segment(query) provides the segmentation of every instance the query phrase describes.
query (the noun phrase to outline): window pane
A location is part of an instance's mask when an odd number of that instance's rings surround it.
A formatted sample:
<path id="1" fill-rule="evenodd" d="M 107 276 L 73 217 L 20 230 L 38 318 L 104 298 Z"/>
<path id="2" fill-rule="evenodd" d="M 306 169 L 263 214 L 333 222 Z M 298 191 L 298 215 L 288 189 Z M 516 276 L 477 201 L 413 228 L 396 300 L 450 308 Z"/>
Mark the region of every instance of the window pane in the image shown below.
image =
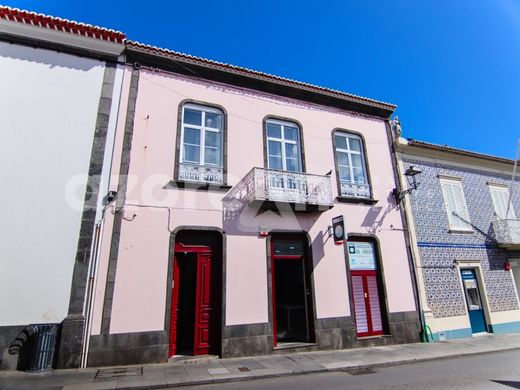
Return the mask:
<path id="1" fill-rule="evenodd" d="M 200 148 L 197 146 L 188 145 L 184 145 L 184 149 L 183 162 L 191 162 L 199 164 L 200 162 Z"/>
<path id="2" fill-rule="evenodd" d="M 269 141 L 268 147 L 268 151 L 269 155 L 276 156 L 277 156 L 281 158 L 282 154 L 281 143 L 279 142 L 273 141 Z"/>
<path id="3" fill-rule="evenodd" d="M 202 113 L 199 111 L 191 109 L 186 108 L 184 111 L 184 123 L 187 124 L 199 125 L 200 126 L 202 122 Z"/>
<path id="4" fill-rule="evenodd" d="M 361 144 L 359 140 L 355 138 L 349 138 L 350 150 L 354 151 L 361 152 Z"/>
<path id="5" fill-rule="evenodd" d="M 205 147 L 204 151 L 204 159 L 205 164 L 218 165 L 216 166 L 220 165 L 220 154 L 218 149 L 214 148 Z"/>
<path id="6" fill-rule="evenodd" d="M 282 161 L 281 157 L 273 156 L 269 156 L 268 162 L 269 166 L 267 166 L 271 169 L 282 170 Z"/>
<path id="7" fill-rule="evenodd" d="M 286 170 L 289 171 L 294 172 L 298 172 L 300 171 L 299 166 L 298 159 L 288 158 L 286 160 Z"/>
<path id="8" fill-rule="evenodd" d="M 349 166 L 348 156 L 347 153 L 342 152 L 338 152 L 337 154 L 338 162 L 339 165 Z"/>
<path id="9" fill-rule="evenodd" d="M 347 168 L 349 167 L 339 166 L 339 172 L 340 180 L 342 181 L 351 182 L 350 174 L 350 170 Z"/>
<path id="10" fill-rule="evenodd" d="M 288 140 L 297 141 L 298 141 L 298 129 L 293 127 L 285 126 L 284 127 L 284 139 Z"/>
<path id="11" fill-rule="evenodd" d="M 211 131 L 206 131 L 205 134 L 205 146 L 213 147 L 216 148 L 220 148 L 220 137 L 221 139 L 220 133 Z"/>
<path id="12" fill-rule="evenodd" d="M 363 170 L 358 168 L 353 168 L 354 177 L 354 181 L 358 183 L 366 183 L 365 178 L 365 176 Z"/>
<path id="13" fill-rule="evenodd" d="M 298 151 L 298 146 L 295 144 L 285 144 L 285 149 L 287 159 L 288 158 L 292 158 L 297 159 L 299 158 Z"/>
<path id="14" fill-rule="evenodd" d="M 267 136 L 270 137 L 277 138 L 281 139 L 281 126 L 276 124 L 270 123 L 268 121 L 267 126 Z"/>
<path id="15" fill-rule="evenodd" d="M 363 166 L 361 156 L 356 154 L 352 154 L 351 156 L 352 162 L 353 167 L 356 168 L 363 169 Z"/>
<path id="16" fill-rule="evenodd" d="M 336 147 L 342 149 L 347 149 L 347 142 L 345 137 L 344 136 L 336 135 L 335 137 L 336 143 Z"/>
<path id="17" fill-rule="evenodd" d="M 221 130 L 222 128 L 222 122 L 223 116 L 220 114 L 213 113 L 209 112 L 205 112 L 205 126 L 211 128 L 215 128 Z"/>
<path id="18" fill-rule="evenodd" d="M 184 142 L 185 144 L 189 144 L 200 145 L 200 130 L 191 128 L 185 128 L 184 131 Z"/>

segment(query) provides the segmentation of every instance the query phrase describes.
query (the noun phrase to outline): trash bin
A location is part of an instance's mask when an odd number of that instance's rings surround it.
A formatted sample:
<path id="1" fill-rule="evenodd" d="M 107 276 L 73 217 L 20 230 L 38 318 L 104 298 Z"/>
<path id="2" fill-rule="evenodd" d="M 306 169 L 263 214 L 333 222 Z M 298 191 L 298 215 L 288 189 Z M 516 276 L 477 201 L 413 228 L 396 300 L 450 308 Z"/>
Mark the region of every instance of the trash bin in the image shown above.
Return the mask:
<path id="1" fill-rule="evenodd" d="M 28 337 L 22 348 L 20 358 L 25 362 L 23 364 L 25 371 L 32 372 L 40 372 L 50 369 L 52 366 L 56 342 L 57 331 L 59 327 L 59 324 L 30 324 L 24 331 Z"/>

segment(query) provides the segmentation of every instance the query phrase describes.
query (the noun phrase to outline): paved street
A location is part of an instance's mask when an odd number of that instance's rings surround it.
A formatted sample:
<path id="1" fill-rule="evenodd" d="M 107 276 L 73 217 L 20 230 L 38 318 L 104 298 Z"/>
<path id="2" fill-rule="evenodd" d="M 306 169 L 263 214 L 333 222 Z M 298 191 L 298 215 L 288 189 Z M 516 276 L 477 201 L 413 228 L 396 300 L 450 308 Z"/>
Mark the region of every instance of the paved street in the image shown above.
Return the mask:
<path id="1" fill-rule="evenodd" d="M 360 370 L 348 370 L 337 372 L 324 373 L 257 380 L 245 382 L 226 383 L 192 387 L 182 387 L 182 389 L 202 389 L 206 390 L 235 389 L 248 390 L 265 389 L 310 390 L 347 389 L 351 390 L 362 389 L 421 389 L 475 389 L 520 389 L 520 350 L 511 351 L 480 355 L 437 360 L 376 369 Z"/>
<path id="2" fill-rule="evenodd" d="M 0 371 L 0 390 L 92 390 L 119 389 L 138 390 L 193 386 L 207 386 L 198 388 L 210 389 L 303 388 L 334 389 L 338 388 L 359 389 L 437 389 L 466 388 L 479 389 L 508 388 L 497 381 L 512 381 L 511 385 L 520 388 L 520 334 L 504 334 L 467 338 L 426 344 L 422 343 L 395 345 L 344 350 L 306 352 L 228 359 L 221 359 L 206 357 L 174 361 L 168 363 L 131 366 L 61 370 L 53 370 L 41 373 L 29 373 L 17 371 Z"/>

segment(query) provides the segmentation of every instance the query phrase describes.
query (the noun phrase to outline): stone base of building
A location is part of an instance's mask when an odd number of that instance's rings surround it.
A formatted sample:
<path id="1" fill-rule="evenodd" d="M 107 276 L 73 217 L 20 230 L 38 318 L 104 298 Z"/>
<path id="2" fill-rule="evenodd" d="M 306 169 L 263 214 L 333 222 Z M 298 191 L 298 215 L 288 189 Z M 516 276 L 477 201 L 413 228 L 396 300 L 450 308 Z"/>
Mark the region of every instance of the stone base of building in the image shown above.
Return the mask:
<path id="1" fill-rule="evenodd" d="M 224 326 L 220 357 L 226 358 L 285 353 L 293 351 L 331 350 L 419 342 L 420 326 L 418 312 L 408 312 L 392 313 L 388 314 L 388 334 L 379 337 L 360 339 L 356 338 L 356 332 L 353 317 L 346 317 L 319 319 L 315 321 L 315 343 L 309 343 L 294 349 L 285 349 L 273 348 L 273 337 L 271 324 L 267 323 Z M 92 336 L 90 340 L 88 366 L 105 366 L 156 363 L 167 362 L 169 337 L 166 331 L 143 332 Z"/>

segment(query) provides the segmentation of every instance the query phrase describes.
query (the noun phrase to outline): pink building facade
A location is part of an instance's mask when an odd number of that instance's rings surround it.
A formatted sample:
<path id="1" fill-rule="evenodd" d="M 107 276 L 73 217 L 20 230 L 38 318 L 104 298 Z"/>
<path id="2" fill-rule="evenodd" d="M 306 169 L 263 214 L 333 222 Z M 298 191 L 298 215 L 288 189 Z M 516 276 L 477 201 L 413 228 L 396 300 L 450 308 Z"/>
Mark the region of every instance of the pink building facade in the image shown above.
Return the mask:
<path id="1" fill-rule="evenodd" d="M 86 303 L 86 321 L 83 354 L 89 366 L 168 361 L 169 356 L 209 354 L 224 357 L 275 353 L 280 350 L 334 349 L 418 341 L 420 325 L 402 216 L 391 193 L 398 186 L 390 147 L 389 118 L 395 107 L 384 103 L 137 44 L 127 43 L 127 66 L 124 72 L 110 172 L 109 190 L 118 192 L 115 200 L 107 204 L 92 266 L 93 286 Z M 332 218 L 343 217 L 344 241 L 340 241 L 332 235 Z"/>

